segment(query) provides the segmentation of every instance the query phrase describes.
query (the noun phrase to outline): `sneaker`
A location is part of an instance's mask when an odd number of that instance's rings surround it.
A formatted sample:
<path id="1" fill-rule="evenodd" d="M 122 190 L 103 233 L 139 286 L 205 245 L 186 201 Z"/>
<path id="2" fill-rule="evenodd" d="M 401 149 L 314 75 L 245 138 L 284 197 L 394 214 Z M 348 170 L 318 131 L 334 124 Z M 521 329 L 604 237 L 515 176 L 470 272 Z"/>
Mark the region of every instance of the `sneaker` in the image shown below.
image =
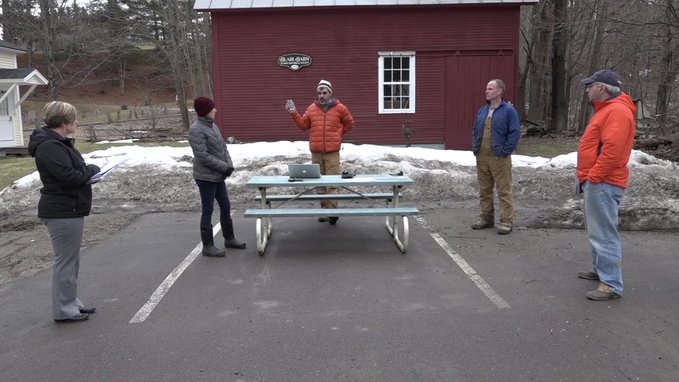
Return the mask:
<path id="1" fill-rule="evenodd" d="M 490 228 L 494 227 L 494 222 L 481 219 L 471 225 L 472 229 L 477 230 L 483 229 Z"/>
<path id="2" fill-rule="evenodd" d="M 325 223 L 323 222 L 327 222 L 331 219 L 328 217 L 319 217 L 318 220 L 318 222 Z"/>
<path id="3" fill-rule="evenodd" d="M 502 223 L 498 224 L 497 231 L 497 233 L 501 235 L 505 235 L 511 233 L 512 231 L 512 226 L 511 224 L 500 222 Z"/>
<path id="4" fill-rule="evenodd" d="M 588 280 L 599 280 L 599 277 L 597 273 L 593 271 L 581 271 L 576 275 L 580 278 Z"/>
<path id="5" fill-rule="evenodd" d="M 598 301 L 604 301 L 608 300 L 617 299 L 621 297 L 621 295 L 612 290 L 608 285 L 604 283 L 600 283 L 598 289 L 590 291 L 586 293 L 587 298 Z"/>

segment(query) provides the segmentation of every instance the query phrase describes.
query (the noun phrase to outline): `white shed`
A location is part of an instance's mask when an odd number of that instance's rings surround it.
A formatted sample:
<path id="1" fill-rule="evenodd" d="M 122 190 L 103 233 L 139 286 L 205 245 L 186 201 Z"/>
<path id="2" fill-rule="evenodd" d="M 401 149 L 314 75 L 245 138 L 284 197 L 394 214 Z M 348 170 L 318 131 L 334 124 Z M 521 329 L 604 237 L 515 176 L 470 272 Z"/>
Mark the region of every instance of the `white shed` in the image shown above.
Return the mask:
<path id="1" fill-rule="evenodd" d="M 20 146 L 24 146 L 24 140 L 22 128 L 22 120 L 21 105 L 25 99 L 29 96 L 38 85 L 47 85 L 48 82 L 44 76 L 40 74 L 38 70 L 30 68 L 17 68 L 17 55 L 26 51 L 5 41 L 0 40 L 0 148 L 4 148 Z M 19 90 L 20 86 L 31 86 L 21 97 Z"/>

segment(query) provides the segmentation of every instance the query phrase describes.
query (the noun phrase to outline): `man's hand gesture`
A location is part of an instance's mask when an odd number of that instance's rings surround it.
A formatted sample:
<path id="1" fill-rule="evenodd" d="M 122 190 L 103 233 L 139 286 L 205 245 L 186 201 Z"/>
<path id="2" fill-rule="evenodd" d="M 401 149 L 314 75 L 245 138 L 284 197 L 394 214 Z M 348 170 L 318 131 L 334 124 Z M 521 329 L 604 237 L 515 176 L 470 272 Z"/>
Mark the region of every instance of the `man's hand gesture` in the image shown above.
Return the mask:
<path id="1" fill-rule="evenodd" d="M 296 112 L 296 109 L 294 101 L 290 99 L 289 98 L 286 102 L 286 106 L 285 106 L 287 111 L 292 114 L 292 113 Z"/>

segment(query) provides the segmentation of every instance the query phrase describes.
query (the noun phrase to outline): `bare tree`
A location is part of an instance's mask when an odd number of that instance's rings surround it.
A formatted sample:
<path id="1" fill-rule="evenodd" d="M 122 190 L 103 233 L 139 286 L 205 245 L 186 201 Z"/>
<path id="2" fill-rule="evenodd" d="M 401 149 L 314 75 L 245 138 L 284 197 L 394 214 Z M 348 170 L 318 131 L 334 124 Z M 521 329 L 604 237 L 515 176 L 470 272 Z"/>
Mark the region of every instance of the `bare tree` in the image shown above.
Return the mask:
<path id="1" fill-rule="evenodd" d="M 599 68 L 599 58 L 601 54 L 601 49 L 606 23 L 606 18 L 600 15 L 605 15 L 606 5 L 606 0 L 596 0 L 591 13 L 591 23 L 588 23 L 589 26 L 594 25 L 594 33 L 593 40 L 587 52 L 587 57 L 589 57 L 589 65 L 586 66 L 586 74 L 590 75 Z M 581 91 L 577 99 L 580 99 L 580 106 L 575 123 L 577 132 L 583 131 L 588 121 L 591 110 L 589 98 Z M 586 37 L 590 33 L 585 33 Z"/>
<path id="2" fill-rule="evenodd" d="M 552 41 L 552 82 L 551 115 L 550 130 L 560 132 L 566 129 L 568 122 L 568 101 L 566 89 L 567 84 L 566 71 L 566 55 L 568 43 L 567 0 L 554 0 L 554 37 Z"/>
<path id="3" fill-rule="evenodd" d="M 526 100 L 527 113 L 523 114 L 524 118 L 536 123 L 541 123 L 549 119 L 549 93 L 550 85 L 548 79 L 550 66 L 552 30 L 551 23 L 551 13 L 552 5 L 551 0 L 547 0 L 535 6 L 534 18 L 532 20 L 532 33 L 526 34 L 531 36 L 531 43 L 532 47 L 530 57 L 531 61 L 530 65 L 526 65 L 527 75 L 525 91 L 527 92 Z"/>
<path id="4" fill-rule="evenodd" d="M 679 19 L 672 0 L 665 0 L 665 35 L 663 43 L 663 52 L 662 57 L 659 63 L 660 79 L 657 90 L 656 111 L 660 125 L 663 126 L 667 123 L 667 115 L 669 103 L 670 93 L 672 89 L 672 85 L 676 79 L 679 66 L 679 58 L 678 60 L 675 53 L 679 48 L 679 44 L 677 41 L 675 28 L 679 23 Z"/>
<path id="5" fill-rule="evenodd" d="M 535 64 L 534 57 L 534 50 L 537 39 L 537 35 L 539 31 L 537 24 L 539 20 L 540 11 L 544 3 L 540 3 L 530 8 L 530 12 L 526 12 L 529 8 L 525 7 L 522 10 L 522 20 L 520 33 L 521 37 L 521 53 L 520 57 L 522 62 L 520 73 L 518 89 L 519 97 L 517 107 L 520 115 L 524 118 L 528 116 L 529 101 L 527 98 L 527 84 L 529 75 Z"/>
<path id="6" fill-rule="evenodd" d="M 185 78 L 187 65 L 183 51 L 183 45 L 187 42 L 183 39 L 184 33 L 185 22 L 178 11 L 179 5 L 176 0 L 169 0 L 165 7 L 161 7 L 160 13 L 164 22 L 163 35 L 163 39 L 159 46 L 161 50 L 167 57 L 171 63 L 173 71 L 177 96 L 177 100 L 186 100 L 186 82 Z M 184 128 L 188 130 L 190 122 L 189 121 L 187 106 L 185 102 L 178 102 Z"/>
<path id="7" fill-rule="evenodd" d="M 58 99 L 60 81 L 57 72 L 56 63 L 54 55 L 54 38 L 56 34 L 56 22 L 54 16 L 56 6 L 53 0 L 39 0 L 40 14 L 40 19 L 41 23 L 40 27 L 39 44 L 44 54 L 47 65 L 47 78 L 49 82 L 48 87 L 50 96 L 54 99 Z"/>
<path id="8" fill-rule="evenodd" d="M 37 48 L 37 41 L 40 35 L 38 27 L 39 23 L 36 17 L 31 14 L 35 2 L 30 0 L 3 0 L 2 7 L 3 12 L 2 17 L 3 39 L 18 45 L 22 45 L 26 48 L 28 65 L 29 67 L 33 67 L 33 54 Z"/>

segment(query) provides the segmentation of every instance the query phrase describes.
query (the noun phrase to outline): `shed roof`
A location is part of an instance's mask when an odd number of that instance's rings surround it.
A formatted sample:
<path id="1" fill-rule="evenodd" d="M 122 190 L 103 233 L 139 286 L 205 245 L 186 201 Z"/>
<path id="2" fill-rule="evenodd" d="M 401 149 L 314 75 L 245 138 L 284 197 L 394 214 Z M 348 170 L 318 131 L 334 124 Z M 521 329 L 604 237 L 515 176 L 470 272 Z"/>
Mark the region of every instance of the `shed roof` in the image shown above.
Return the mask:
<path id="1" fill-rule="evenodd" d="M 26 50 L 10 42 L 4 40 L 0 40 L 0 49 L 14 51 L 12 52 L 19 53 L 26 52 Z"/>
<path id="2" fill-rule="evenodd" d="M 0 69 L 0 83 L 10 84 L 27 85 L 45 85 L 49 82 L 40 73 L 37 69 L 26 68 L 24 69 Z"/>
<path id="3" fill-rule="evenodd" d="M 315 7 L 348 6 L 390 6 L 405 5 L 409 6 L 424 5 L 474 4 L 534 4 L 540 0 L 195 0 L 194 9 L 208 11 L 212 10 L 233 9 L 262 8 Z"/>

